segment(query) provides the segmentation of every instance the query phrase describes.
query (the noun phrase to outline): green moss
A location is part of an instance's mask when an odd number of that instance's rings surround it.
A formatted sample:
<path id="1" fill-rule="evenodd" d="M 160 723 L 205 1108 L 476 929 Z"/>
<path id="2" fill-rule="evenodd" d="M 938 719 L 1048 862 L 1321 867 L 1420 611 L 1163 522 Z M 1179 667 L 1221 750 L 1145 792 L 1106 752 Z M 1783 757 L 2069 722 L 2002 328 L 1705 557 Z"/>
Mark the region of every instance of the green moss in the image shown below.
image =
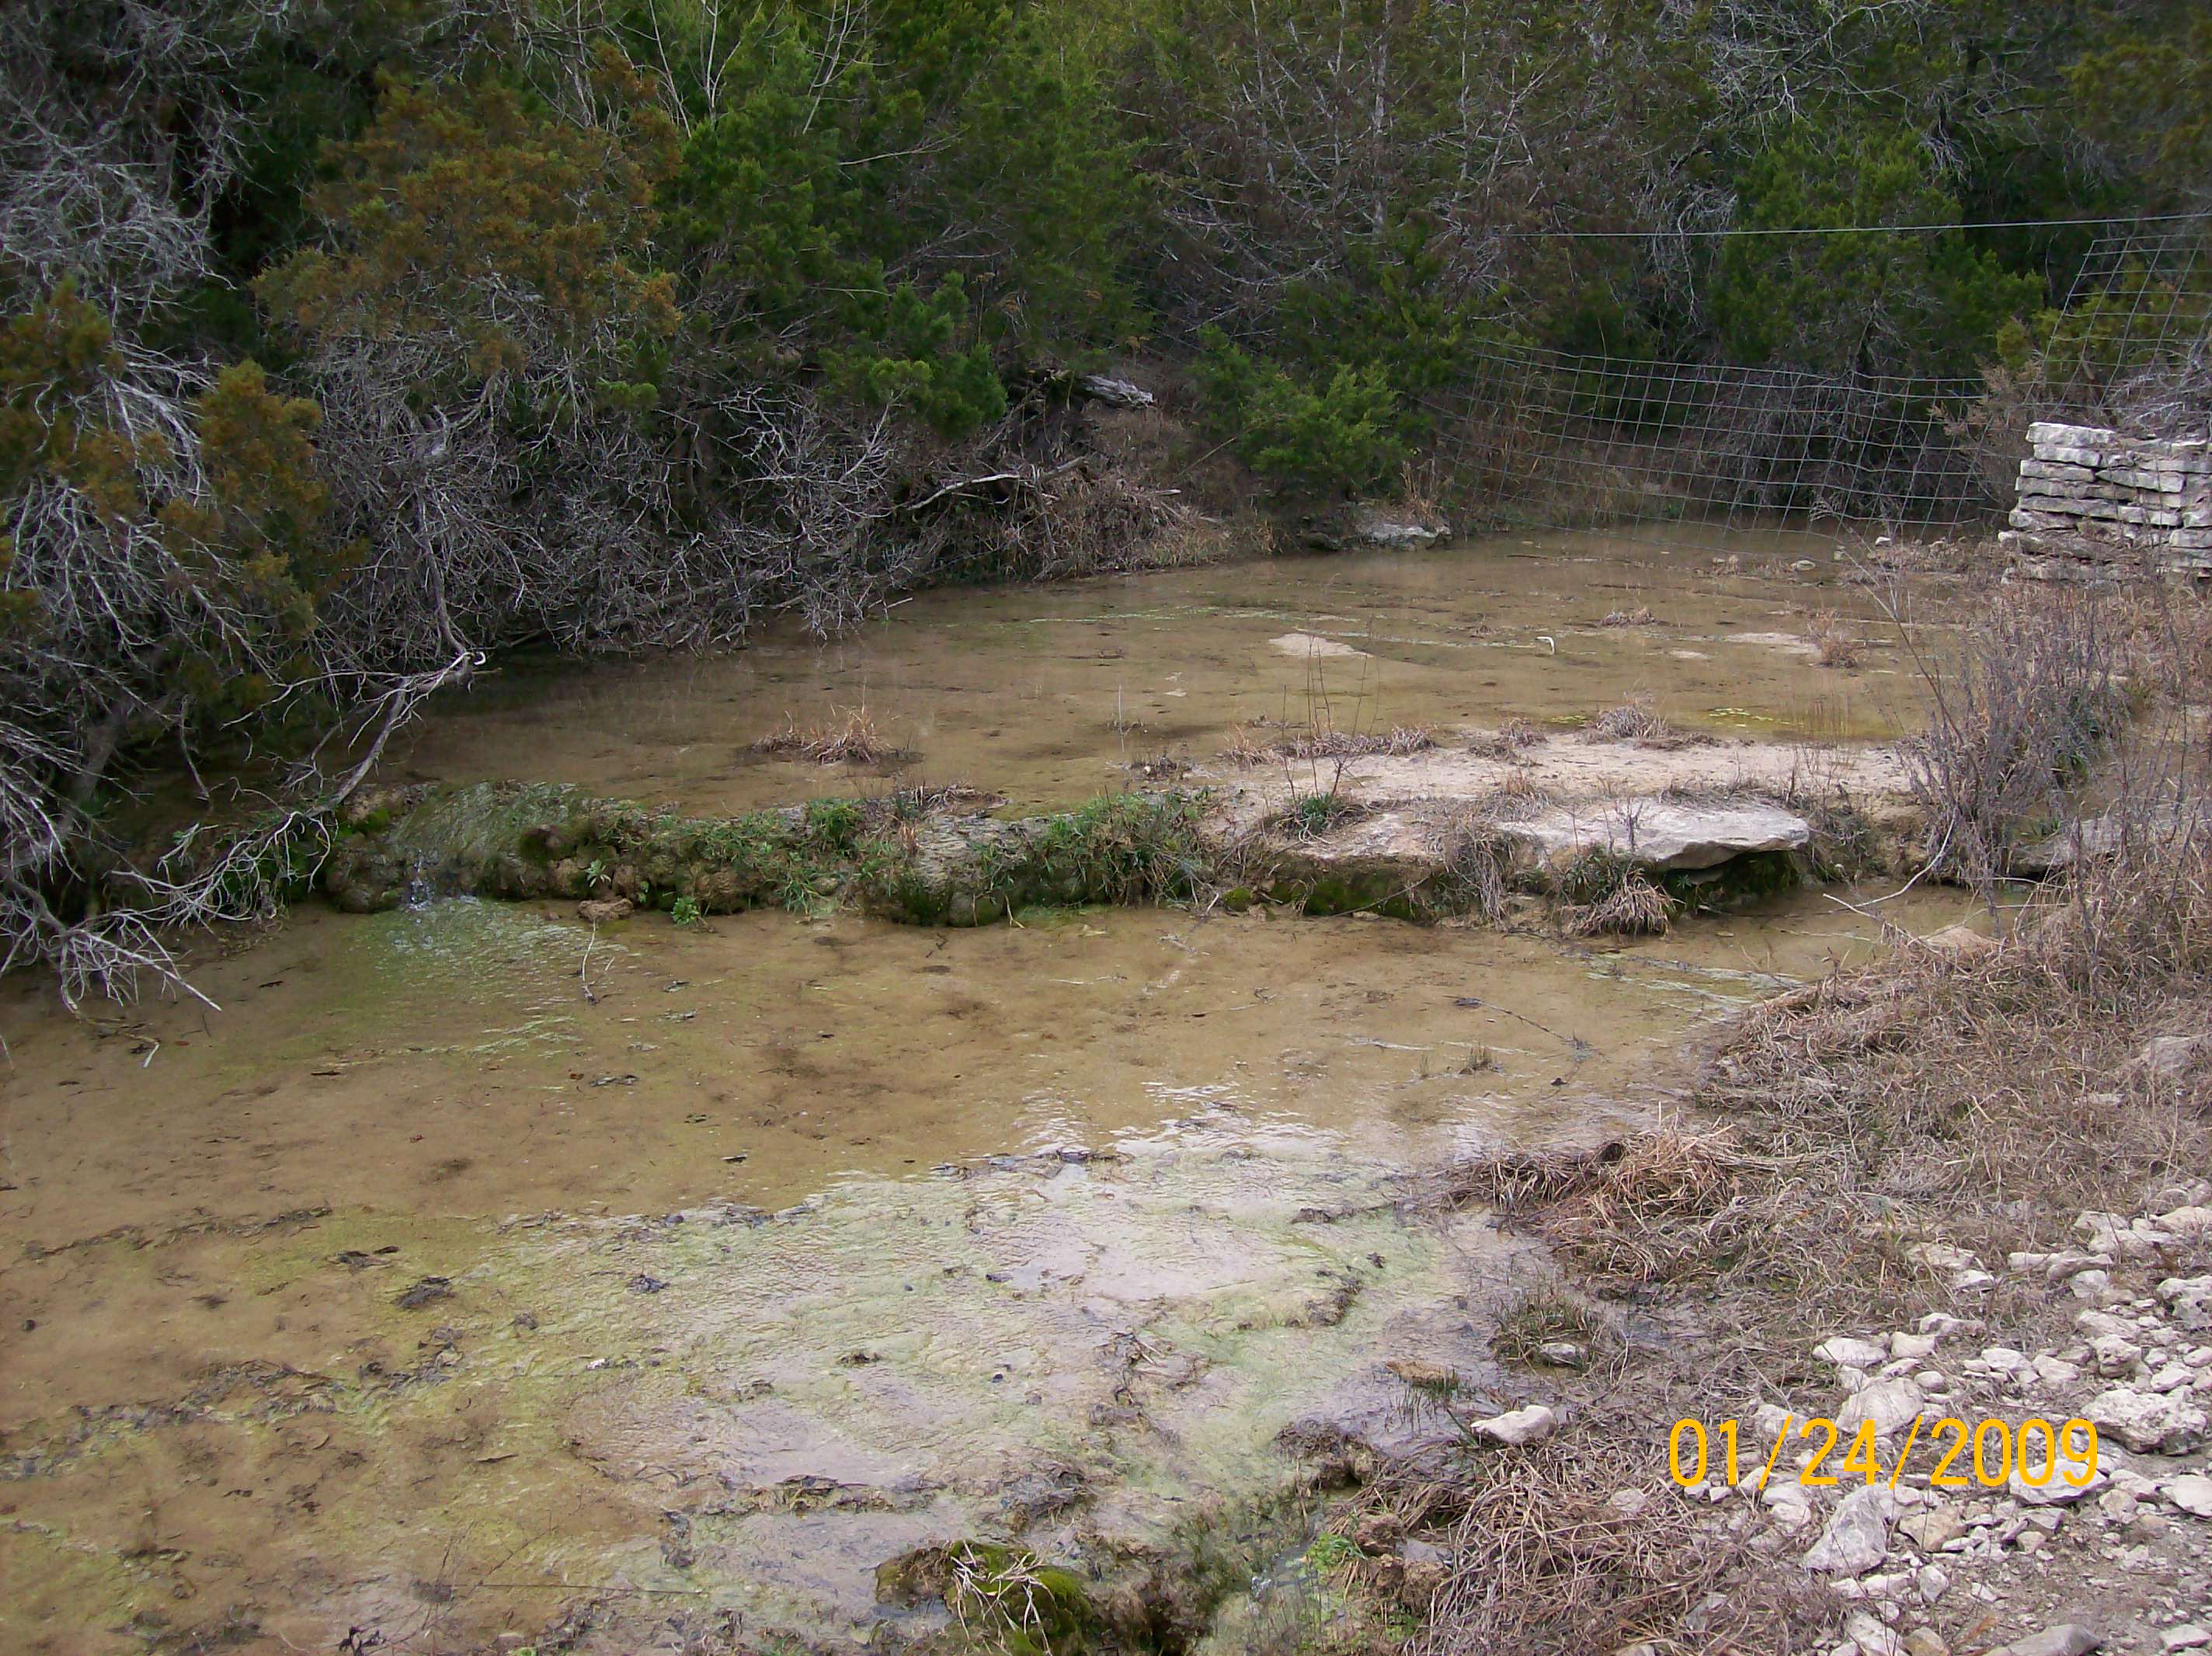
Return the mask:
<path id="1" fill-rule="evenodd" d="M 1080 1580 L 1068 1570 L 1044 1563 L 1032 1554 L 988 1542 L 960 1542 L 945 1550 L 947 1579 L 943 1595 L 945 1604 L 964 1629 L 989 1635 L 999 1648 L 1013 1656 L 1064 1656 L 1089 1648 L 1089 1633 L 1097 1623 Z"/>
<path id="2" fill-rule="evenodd" d="M 978 915 L 1008 915 L 1030 904 L 1066 906 L 1188 901 L 1212 881 L 1212 857 L 1199 831 L 1205 807 L 1204 795 L 1180 793 L 1107 795 L 1073 811 L 1014 825 L 1015 831 L 986 843 L 976 860 L 975 904 Z"/>
<path id="3" fill-rule="evenodd" d="M 1325 1572 L 1337 1569 L 1357 1561 L 1361 1556 L 1358 1547 L 1347 1537 L 1330 1532 L 1324 1532 L 1309 1545 L 1304 1555 L 1308 1563 L 1317 1571 Z"/>

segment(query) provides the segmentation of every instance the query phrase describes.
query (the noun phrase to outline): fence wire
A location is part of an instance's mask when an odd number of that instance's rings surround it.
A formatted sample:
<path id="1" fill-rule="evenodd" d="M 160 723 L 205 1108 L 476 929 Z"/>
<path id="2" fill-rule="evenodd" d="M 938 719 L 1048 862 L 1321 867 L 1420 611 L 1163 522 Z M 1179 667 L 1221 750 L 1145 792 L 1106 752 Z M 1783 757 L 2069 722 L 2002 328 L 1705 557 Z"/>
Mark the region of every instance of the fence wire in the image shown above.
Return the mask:
<path id="1" fill-rule="evenodd" d="M 2207 255 L 2208 220 L 2115 224 L 2089 247 L 2063 306 L 2042 322 L 2026 369 L 1954 378 L 1828 374 L 1787 368 L 1626 360 L 1529 348 L 1485 352 L 1463 383 L 1424 404 L 1436 432 L 1435 483 L 1457 517 L 1473 531 L 1603 529 L 1608 535 L 1729 551 L 1741 530 L 1811 529 L 1922 540 L 1993 532 L 2011 504 L 2027 424 L 2039 419 L 2116 427 L 2142 435 L 2205 437 L 2212 408 L 2212 258 Z"/>

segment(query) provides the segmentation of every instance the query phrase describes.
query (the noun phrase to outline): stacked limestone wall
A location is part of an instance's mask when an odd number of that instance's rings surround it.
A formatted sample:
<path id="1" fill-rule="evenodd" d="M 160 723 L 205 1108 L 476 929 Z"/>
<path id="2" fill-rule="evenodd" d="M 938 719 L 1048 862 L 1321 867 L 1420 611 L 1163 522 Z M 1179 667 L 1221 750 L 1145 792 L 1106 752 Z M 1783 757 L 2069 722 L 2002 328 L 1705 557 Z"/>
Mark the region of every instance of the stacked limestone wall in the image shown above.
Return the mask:
<path id="1" fill-rule="evenodd" d="M 2066 573 L 2069 567 L 2121 566 L 2212 575 L 2212 444 L 2204 440 L 2165 440 L 2129 437 L 2106 429 L 2039 423 L 2029 428 L 2030 456 L 2021 463 L 2017 502 L 2002 539 L 2024 557 L 2049 566 L 2045 573 Z"/>

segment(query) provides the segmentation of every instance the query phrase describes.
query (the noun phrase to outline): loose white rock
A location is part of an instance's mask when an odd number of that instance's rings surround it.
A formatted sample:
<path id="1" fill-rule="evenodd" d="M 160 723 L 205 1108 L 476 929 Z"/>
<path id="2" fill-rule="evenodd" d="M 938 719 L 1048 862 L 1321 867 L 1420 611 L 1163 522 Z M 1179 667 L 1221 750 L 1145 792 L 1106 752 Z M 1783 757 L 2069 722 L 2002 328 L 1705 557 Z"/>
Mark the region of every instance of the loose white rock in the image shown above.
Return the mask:
<path id="1" fill-rule="evenodd" d="M 1875 1381 L 1853 1394 L 1840 1409 L 1837 1417 L 1839 1430 L 1847 1434 L 1855 1434 L 1865 1422 L 1873 1421 L 1877 1436 L 1887 1437 L 1905 1428 L 1923 1412 L 1925 1400 L 1920 1388 L 1909 1379 Z"/>
<path id="2" fill-rule="evenodd" d="M 2212 1519 L 2212 1477 L 2199 1474 L 2189 1474 L 2171 1480 L 2161 1486 L 2160 1494 L 2172 1505 L 2193 1517 Z"/>
<path id="3" fill-rule="evenodd" d="M 2166 1277 L 2157 1285 L 2157 1295 L 2180 1329 L 2193 1332 L 2212 1329 L 2212 1273 L 2189 1278 Z"/>
<path id="4" fill-rule="evenodd" d="M 2129 1448 L 2145 1452 L 2184 1453 L 2203 1441 L 2208 1423 L 2205 1412 L 2180 1395 L 2145 1393 L 2128 1387 L 2116 1387 L 2100 1395 L 2087 1405 L 2083 1415 L 2102 1432 L 2110 1432 Z"/>
<path id="5" fill-rule="evenodd" d="M 1898 1525 L 1899 1532 L 1923 1552 L 1936 1553 L 1964 1527 L 1963 1522 L 1955 1511 L 1947 1507 L 1914 1513 L 1902 1519 Z"/>
<path id="6" fill-rule="evenodd" d="M 2016 1468 L 2008 1476 L 2008 1492 L 2015 1501 L 2034 1507 L 2051 1507 L 2069 1505 L 2079 1501 L 2109 1481 L 2106 1475 L 2100 1471 L 2093 1475 L 2086 1483 L 2077 1486 L 2069 1482 L 2064 1469 L 2054 1469 L 2054 1476 L 2039 1488 L 2025 1481 Z M 2033 1514 L 2036 1518 L 2048 1517 L 2055 1528 L 2057 1516 L 2055 1513 Z"/>
<path id="7" fill-rule="evenodd" d="M 2087 1656 L 2101 1647 L 2101 1638 L 2084 1627 L 2069 1623 L 2050 1628 L 1990 1653 L 1989 1656 Z"/>
<path id="8" fill-rule="evenodd" d="M 1802 1558 L 1807 1569 L 1844 1577 L 1858 1577 L 1876 1568 L 1888 1549 L 1888 1493 L 1879 1487 L 1863 1487 L 1847 1495 L 1830 1518 L 1820 1538 Z"/>
<path id="9" fill-rule="evenodd" d="M 1843 1625 L 1844 1632 L 1865 1656 L 1901 1656 L 1902 1644 L 1897 1635 L 1874 1616 L 1860 1610 L 1846 1616 Z"/>
<path id="10" fill-rule="evenodd" d="M 2142 1347 L 2119 1333 L 2100 1334 L 2092 1342 L 2097 1371 L 2104 1378 L 2118 1378 L 2132 1373 L 2140 1364 L 2142 1355 Z"/>
<path id="11" fill-rule="evenodd" d="M 2152 1039 L 2142 1051 L 2137 1061 L 2142 1069 L 2163 1078 L 2176 1078 L 2186 1072 L 2212 1038 L 2205 1036 L 2163 1035 Z"/>
<path id="12" fill-rule="evenodd" d="M 1822 1342 L 1813 1349 L 1814 1356 L 1834 1366 L 1856 1367 L 1863 1370 L 1872 1369 L 1881 1366 L 1891 1354 L 1887 1342 L 1845 1336 L 1837 1336 Z"/>
<path id="13" fill-rule="evenodd" d="M 1921 1242 L 1911 1245 L 1905 1251 L 1907 1257 L 1934 1270 L 1954 1272 L 1978 1269 L 1981 1263 L 1978 1256 L 1966 1249 L 1938 1242 Z"/>
<path id="14" fill-rule="evenodd" d="M 1540 1404 L 1528 1406 L 1474 1422 L 1469 1429 L 1480 1440 L 1510 1447 L 1522 1446 L 1540 1441 L 1549 1435 L 1557 1425 L 1557 1416 L 1552 1409 Z"/>

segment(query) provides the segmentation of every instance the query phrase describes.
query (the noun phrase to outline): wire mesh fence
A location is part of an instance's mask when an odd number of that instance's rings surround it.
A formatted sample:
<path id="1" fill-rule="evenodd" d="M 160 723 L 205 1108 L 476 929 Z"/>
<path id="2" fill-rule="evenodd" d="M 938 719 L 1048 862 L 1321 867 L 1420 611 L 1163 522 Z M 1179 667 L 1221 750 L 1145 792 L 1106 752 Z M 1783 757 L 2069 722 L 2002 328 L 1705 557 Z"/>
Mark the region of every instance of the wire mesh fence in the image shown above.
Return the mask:
<path id="1" fill-rule="evenodd" d="M 1965 378 L 1820 374 L 1795 368 L 1626 360 L 1530 348 L 1486 351 L 1460 386 L 1424 405 L 1436 433 L 1435 488 L 1469 530 L 1601 528 L 1615 538 L 1644 535 L 1726 551 L 1739 530 L 1799 528 L 1917 540 L 1995 532 L 2010 508 L 2030 423 L 2051 419 L 2157 437 L 2205 437 L 2212 408 L 2212 268 L 2206 219 L 2111 225 L 2089 247 L 2064 304 L 2039 322 L 2021 365 Z"/>

